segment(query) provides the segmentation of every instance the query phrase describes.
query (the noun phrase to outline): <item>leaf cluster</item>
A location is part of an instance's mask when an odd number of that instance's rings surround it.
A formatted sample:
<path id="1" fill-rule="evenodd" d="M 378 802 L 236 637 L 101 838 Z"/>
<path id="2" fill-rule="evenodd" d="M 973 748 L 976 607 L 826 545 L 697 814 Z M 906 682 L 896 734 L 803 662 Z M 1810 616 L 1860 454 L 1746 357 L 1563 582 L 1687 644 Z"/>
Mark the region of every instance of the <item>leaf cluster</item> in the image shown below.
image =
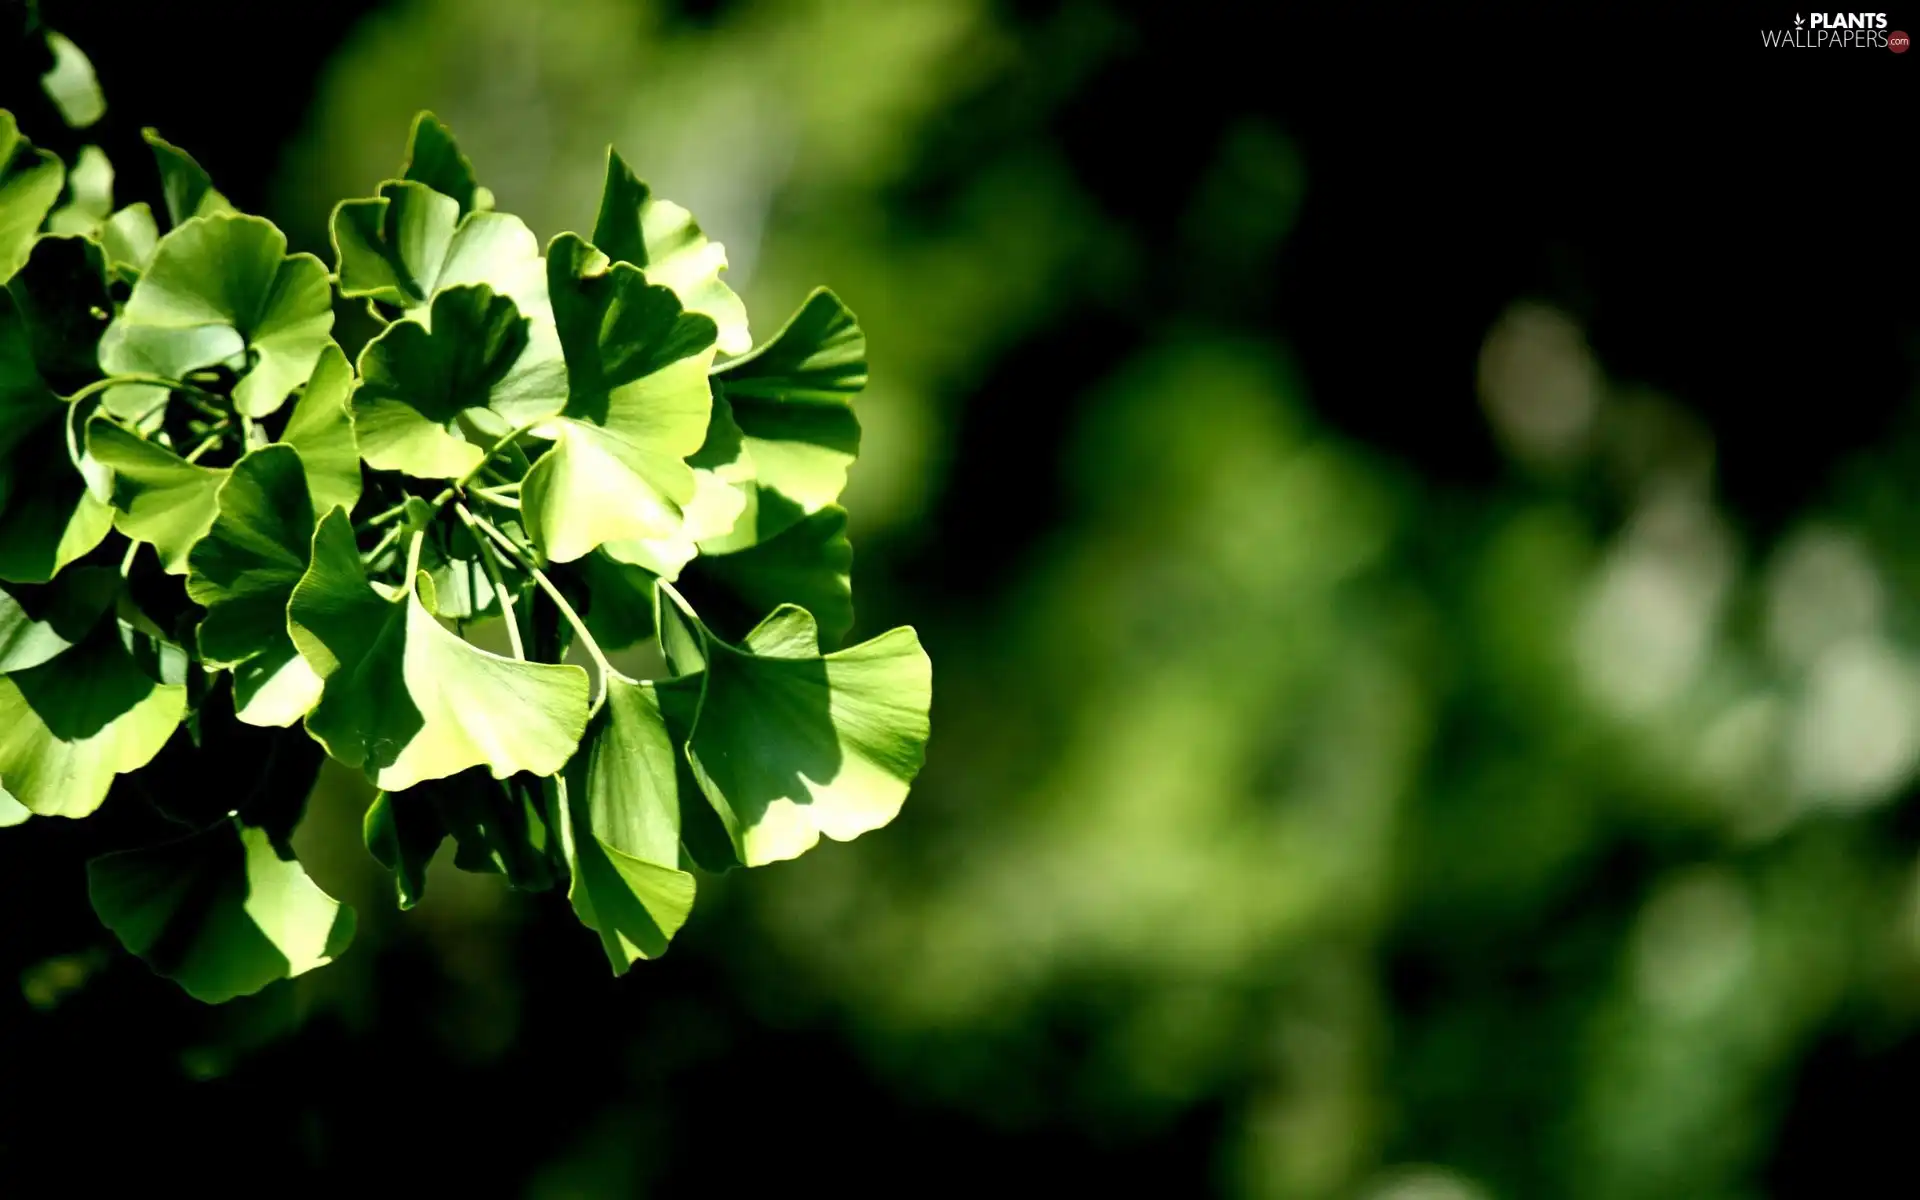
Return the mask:
<path id="1" fill-rule="evenodd" d="M 865 338 L 851 311 L 824 288 L 757 346 L 741 301 L 722 279 L 727 257 L 683 208 L 655 196 L 612 150 L 590 237 L 565 232 L 546 244 L 495 204 L 444 124 L 421 113 L 395 178 L 333 210 L 331 263 L 290 249 L 271 221 L 235 210 L 191 156 L 147 130 L 164 208 L 113 204 L 114 167 L 91 145 L 69 163 L 36 146 L 0 112 L 0 825 L 91 815 L 106 802 L 150 807 L 167 835 L 98 855 L 87 867 L 95 911 L 126 947 L 199 998 L 220 1002 L 331 961 L 351 939 L 354 915 L 309 879 L 289 841 L 323 755 L 364 774 L 378 792 L 364 820 L 367 849 L 393 873 L 401 908 L 420 900 L 430 859 L 451 839 L 455 864 L 534 890 L 561 887 L 618 972 L 663 952 L 694 904 L 695 873 L 774 863 L 888 823 L 922 763 L 929 727 L 930 663 L 910 627 L 841 649 L 853 622 L 846 513 L 836 504 L 860 444 L 852 400 L 866 384 Z M 53 34 L 46 94 L 77 129 L 105 111 L 84 54 Z M 223 764 L 199 793 L 162 795 L 139 785 L 145 768 L 181 756 Z M 363 306 L 379 331 L 351 356 L 333 336 L 336 304 Z"/>

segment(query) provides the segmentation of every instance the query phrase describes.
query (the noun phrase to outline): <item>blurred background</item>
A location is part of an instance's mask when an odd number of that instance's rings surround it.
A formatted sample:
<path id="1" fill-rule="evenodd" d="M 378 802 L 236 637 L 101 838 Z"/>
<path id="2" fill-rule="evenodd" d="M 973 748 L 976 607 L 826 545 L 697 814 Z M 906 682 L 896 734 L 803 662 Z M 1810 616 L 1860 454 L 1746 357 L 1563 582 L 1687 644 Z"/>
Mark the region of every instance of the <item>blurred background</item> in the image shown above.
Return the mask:
<path id="1" fill-rule="evenodd" d="M 315 877 L 360 911 L 360 939 L 339 964 L 215 1010 L 151 976 L 94 923 L 59 821 L 0 833 L 0 1012 L 0 1183 L 117 1176 L 258 1195 L 411 1190 L 560 1200 L 822 1186 L 839 1195 L 1034 1191 L 1363 1200 L 1844 1195 L 1905 1177 L 1920 1051 L 1920 298 L 1911 264 L 1913 79 L 1903 56 L 1748 50 L 1758 19 L 1399 15 L 1088 0 L 419 0 L 118 6 L 44 0 L 43 15 L 94 58 L 121 203 L 158 192 L 136 140 L 143 124 L 194 152 L 228 196 L 325 256 L 329 207 L 392 174 L 416 109 L 445 118 L 499 201 L 542 235 L 591 227 L 607 142 L 722 242 L 761 336 L 822 282 L 855 308 L 871 340 L 864 451 L 849 485 L 860 637 L 913 623 L 935 660 L 934 738 L 926 771 L 891 828 L 777 867 L 712 879 L 669 954 L 616 982 L 559 895 L 522 895 L 438 863 L 424 903 L 404 917 L 357 835 L 363 787 L 327 773 L 299 836 Z"/>

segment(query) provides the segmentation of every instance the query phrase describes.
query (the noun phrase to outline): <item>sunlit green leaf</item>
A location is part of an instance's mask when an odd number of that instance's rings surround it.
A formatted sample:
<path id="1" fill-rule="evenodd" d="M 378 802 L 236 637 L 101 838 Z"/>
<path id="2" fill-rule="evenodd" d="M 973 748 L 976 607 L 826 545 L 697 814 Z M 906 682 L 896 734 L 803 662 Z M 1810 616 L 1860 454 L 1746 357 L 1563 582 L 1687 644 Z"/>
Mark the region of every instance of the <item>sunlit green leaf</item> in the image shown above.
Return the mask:
<path id="1" fill-rule="evenodd" d="M 0 283 L 8 279 L 25 259 L 37 229 L 58 198 L 64 182 L 64 170 L 56 155 L 35 148 L 19 131 L 12 113 L 0 108 Z"/>
<path id="2" fill-rule="evenodd" d="M 98 416 L 88 424 L 88 448 L 93 457 L 113 471 L 112 498 L 114 527 L 130 538 L 154 545 L 168 574 L 187 574 L 189 552 L 215 522 L 219 490 L 230 472 L 187 462 L 166 448 L 128 432 Z"/>
<path id="3" fill-rule="evenodd" d="M 53 58 L 53 66 L 41 79 L 43 89 L 59 110 L 69 127 L 84 128 L 96 123 L 106 112 L 106 103 L 90 60 L 72 41 L 61 34 L 49 31 L 45 37 Z"/>
<path id="4" fill-rule="evenodd" d="M 48 661 L 83 639 L 113 602 L 118 590 L 118 577 L 107 568 L 76 568 L 44 586 L 13 586 L 0 589 L 0 672 L 22 671 Z"/>
<path id="5" fill-rule="evenodd" d="M 189 371 L 235 360 L 242 373 L 232 393 L 241 413 L 257 418 L 273 413 L 310 374 L 328 343 L 333 317 L 327 272 L 319 260 L 308 254 L 287 255 L 285 236 L 269 222 L 252 216 L 226 214 L 189 219 L 163 238 L 120 314 L 101 342 L 100 361 L 109 372 L 155 372 L 177 379 Z"/>
<path id="6" fill-rule="evenodd" d="M 0 786 L 35 814 L 83 817 L 98 808 L 116 775 L 138 769 L 155 757 L 185 713 L 186 689 L 178 684 L 160 684 L 139 668 L 122 643 L 117 622 L 103 618 L 83 641 L 44 664 L 0 677 Z"/>
<path id="7" fill-rule="evenodd" d="M 615 973 L 624 972 L 636 959 L 659 957 L 695 902 L 693 877 L 680 869 L 680 757 L 661 714 L 655 687 L 614 674 L 608 677 L 605 703 L 595 715 L 559 787 L 565 814 L 563 843 L 572 875 L 570 898 L 581 921 L 599 934 Z"/>
<path id="8" fill-rule="evenodd" d="M 0 829 L 21 824 L 34 815 L 3 789 L 0 789 Z"/>
<path id="9" fill-rule="evenodd" d="M 719 278 L 728 265 L 723 245 L 708 241 L 687 209 L 653 197 L 647 185 L 638 180 L 616 151 L 609 149 L 606 177 L 592 239 L 593 245 L 613 261 L 630 263 L 643 269 L 649 283 L 673 289 L 685 310 L 709 316 L 717 326 L 716 345 L 721 354 L 741 355 L 753 346 L 744 302 Z"/>
<path id="10" fill-rule="evenodd" d="M 216 518 L 188 555 L 187 594 L 208 610 L 198 630 L 198 650 L 208 665 L 235 669 L 235 706 L 241 719 L 257 725 L 289 725 L 307 713 L 320 696 L 320 681 L 296 652 L 287 630 L 287 603 L 306 570 L 315 521 L 299 453 L 287 445 L 268 445 L 244 455 L 218 487 Z"/>
<path id="11" fill-rule="evenodd" d="M 685 460 L 703 441 L 711 401 L 705 377 L 712 355 L 713 323 L 705 317 L 684 312 L 670 290 L 648 285 L 636 267 L 607 261 L 572 235 L 561 235 L 549 250 L 550 290 L 566 356 L 570 394 L 564 412 L 535 431 L 555 442 L 526 475 L 522 492 L 522 512 L 531 536 L 553 561 L 573 561 L 605 542 L 670 537 L 682 527 L 683 507 L 694 499 L 695 479 Z"/>
<path id="12" fill-rule="evenodd" d="M 346 949 L 355 931 L 354 912 L 319 889 L 298 862 L 281 856 L 266 831 L 225 819 L 204 832 L 161 845 L 99 856 L 88 863 L 89 890 L 96 913 L 127 949 L 201 1001 L 219 1003 L 256 992 L 276 980 L 297 976 L 331 961 Z"/>
<path id="13" fill-rule="evenodd" d="M 159 236 L 157 223 L 149 206 L 144 202 L 137 202 L 120 209 L 110 216 L 100 229 L 98 235 L 110 263 L 118 273 L 130 279 L 147 269 L 157 248 Z"/>
<path id="14" fill-rule="evenodd" d="M 47 229 L 56 234 L 94 234 L 108 218 L 112 210 L 113 167 L 105 154 L 98 146 L 87 145 L 81 149 L 67 177 L 68 202 L 52 211 L 47 218 Z"/>
<path id="15" fill-rule="evenodd" d="M 847 468 L 859 454 L 860 428 L 850 402 L 867 384 L 865 338 L 851 312 L 829 290 L 816 290 L 772 341 L 717 369 L 713 379 L 752 461 L 757 487 L 747 488 L 748 508 L 732 535 L 702 549 L 710 553 L 737 549 L 774 535 L 799 518 L 835 501 L 845 486 Z"/>
<path id="16" fill-rule="evenodd" d="M 749 634 L 744 648 L 708 639 L 706 671 L 662 686 L 681 691 L 699 687 L 698 710 L 686 749 L 697 779 L 733 841 L 741 861 L 750 866 L 797 857 L 824 836 L 845 841 L 890 822 L 897 813 L 924 760 L 931 695 L 931 667 L 914 631 L 903 627 L 849 649 L 819 657 L 814 620 L 802 609 L 785 605 Z"/>
<path id="17" fill-rule="evenodd" d="M 298 450 L 315 513 L 338 507 L 351 511 L 360 499 L 363 480 L 348 400 L 355 380 L 342 349 L 330 342 L 325 348 L 303 392 L 295 404 L 279 441 Z"/>
<path id="18" fill-rule="evenodd" d="M 588 681 L 580 667 L 518 661 L 481 651 L 442 627 L 431 613 L 422 574 L 411 573 L 411 586 L 395 597 L 378 590 L 366 580 L 348 517 L 337 508 L 324 517 L 316 531 L 309 569 L 295 589 L 289 607 L 289 627 L 299 651 L 325 683 L 322 699 L 307 719 L 307 729 L 342 763 L 364 769 L 377 786 L 392 792 L 482 765 L 501 778 L 519 771 L 546 776 L 560 769 L 571 755 L 586 724 Z"/>
<path id="19" fill-rule="evenodd" d="M 485 410 L 526 344 L 527 324 L 510 299 L 481 284 L 443 291 L 433 300 L 431 327 L 411 319 L 393 323 L 365 348 L 360 359 L 361 383 L 350 403 L 358 450 L 371 466 L 424 478 L 459 478 L 479 466 L 492 439 L 475 428 L 469 410 Z"/>

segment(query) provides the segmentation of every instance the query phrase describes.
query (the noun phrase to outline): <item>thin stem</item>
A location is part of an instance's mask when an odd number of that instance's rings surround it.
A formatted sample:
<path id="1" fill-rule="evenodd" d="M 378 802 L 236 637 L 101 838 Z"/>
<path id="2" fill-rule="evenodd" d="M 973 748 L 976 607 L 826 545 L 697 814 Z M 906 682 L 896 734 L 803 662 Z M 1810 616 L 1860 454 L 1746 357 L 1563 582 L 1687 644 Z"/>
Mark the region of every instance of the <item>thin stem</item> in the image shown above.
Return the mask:
<path id="1" fill-rule="evenodd" d="M 257 426 L 252 418 L 243 413 L 240 416 L 244 447 L 250 448 L 257 444 L 261 444 L 257 436 Z"/>
<path id="2" fill-rule="evenodd" d="M 597 712 L 604 701 L 613 667 L 582 619 L 560 591 L 542 571 L 534 565 L 506 535 L 484 519 L 473 514 L 462 505 L 455 506 L 463 518 L 493 539 L 522 567 L 548 596 L 571 626 L 599 670 L 598 688 L 590 713 Z"/>
<path id="3" fill-rule="evenodd" d="M 403 524 L 396 524 L 389 529 L 380 542 L 375 545 L 372 549 L 362 556 L 364 562 L 370 564 L 376 562 L 407 530 L 407 526 Z"/>
<path id="4" fill-rule="evenodd" d="M 120 566 L 120 575 L 125 578 L 129 576 L 141 544 L 138 540 L 130 540 L 127 550 L 123 556 Z"/>
<path id="5" fill-rule="evenodd" d="M 416 531 L 409 548 L 407 570 L 404 583 L 410 592 L 414 586 L 419 568 L 426 532 L 424 528 Z"/>
<path id="6" fill-rule="evenodd" d="M 223 422 L 207 434 L 205 438 L 183 457 L 186 462 L 193 463 L 210 450 L 220 444 L 228 427 L 227 423 Z"/>
<path id="7" fill-rule="evenodd" d="M 504 494 L 494 489 L 474 484 L 470 489 L 473 494 L 497 506 L 518 510 L 522 507 L 519 499 L 512 495 Z"/>
<path id="8" fill-rule="evenodd" d="M 506 624 L 513 657 L 525 661 L 526 655 L 519 627 L 516 607 L 506 589 L 500 566 L 500 551 L 486 538 L 477 538 L 483 550 L 481 561 L 501 608 Z M 471 532 L 479 533 L 473 516 L 464 505 L 456 506 L 456 511 Z"/>
<path id="9" fill-rule="evenodd" d="M 63 399 L 71 404 L 116 386 L 141 385 L 163 387 L 173 391 L 189 393 L 217 400 L 224 399 L 217 393 L 187 382 L 141 372 L 106 377 L 88 384 Z"/>
<path id="10" fill-rule="evenodd" d="M 518 427 L 505 434 L 488 449 L 480 462 L 453 483 L 451 490 L 457 492 L 465 489 L 487 466 L 495 456 L 530 431 L 537 425 L 545 422 L 545 417 Z"/>
<path id="11" fill-rule="evenodd" d="M 365 532 L 379 527 L 403 515 L 408 507 L 404 501 L 362 522 L 356 526 L 356 532 Z"/>

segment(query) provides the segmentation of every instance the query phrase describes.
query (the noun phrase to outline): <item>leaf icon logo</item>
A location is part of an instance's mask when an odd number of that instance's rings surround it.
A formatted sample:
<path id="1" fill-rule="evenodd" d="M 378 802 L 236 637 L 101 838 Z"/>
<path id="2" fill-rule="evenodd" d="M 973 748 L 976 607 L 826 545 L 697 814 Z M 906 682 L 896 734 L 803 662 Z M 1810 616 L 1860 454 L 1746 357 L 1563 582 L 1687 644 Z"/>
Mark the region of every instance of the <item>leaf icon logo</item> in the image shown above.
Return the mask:
<path id="1" fill-rule="evenodd" d="M 1804 22 L 1800 14 L 1796 14 L 1795 19 L 1795 24 L 1796 28 L 1803 26 Z"/>

